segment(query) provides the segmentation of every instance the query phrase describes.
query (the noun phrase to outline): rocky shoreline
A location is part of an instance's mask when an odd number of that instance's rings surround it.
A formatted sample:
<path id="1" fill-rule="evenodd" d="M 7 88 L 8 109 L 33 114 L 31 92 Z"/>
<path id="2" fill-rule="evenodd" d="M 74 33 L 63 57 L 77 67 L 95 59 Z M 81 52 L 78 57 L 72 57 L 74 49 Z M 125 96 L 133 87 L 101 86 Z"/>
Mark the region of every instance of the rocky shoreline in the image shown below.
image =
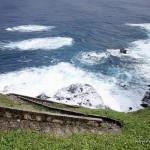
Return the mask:
<path id="1" fill-rule="evenodd" d="M 85 107 L 89 107 L 99 109 L 110 109 L 109 106 L 108 106 L 103 103 L 103 99 L 101 97 L 97 92 L 91 85 L 87 84 L 75 83 L 77 84 L 71 84 L 70 86 L 62 88 L 63 89 L 58 90 L 54 96 L 52 97 L 50 97 L 44 94 L 44 93 L 37 96 L 36 98 L 58 101 L 62 103 L 70 103 L 81 106 Z M 150 91 L 147 91 L 144 96 L 142 100 L 141 101 L 141 105 L 144 109 L 145 108 L 150 106 Z M 132 109 L 132 105 L 130 108 L 129 106 L 129 111 L 133 110 Z"/>
<path id="2" fill-rule="evenodd" d="M 101 97 L 97 92 L 91 85 L 87 84 L 75 83 L 77 84 L 71 84 L 70 86 L 62 88 L 63 89 L 58 90 L 56 94 L 52 97 L 48 97 L 47 95 L 43 94 L 37 96 L 37 98 L 44 99 L 51 99 L 62 102 L 63 103 L 75 103 L 79 105 L 80 106 L 90 107 L 94 107 L 100 109 L 109 109 L 109 107 L 105 105 L 104 105 L 103 101 Z M 98 105 L 94 104 L 95 102 L 99 104 Z"/>

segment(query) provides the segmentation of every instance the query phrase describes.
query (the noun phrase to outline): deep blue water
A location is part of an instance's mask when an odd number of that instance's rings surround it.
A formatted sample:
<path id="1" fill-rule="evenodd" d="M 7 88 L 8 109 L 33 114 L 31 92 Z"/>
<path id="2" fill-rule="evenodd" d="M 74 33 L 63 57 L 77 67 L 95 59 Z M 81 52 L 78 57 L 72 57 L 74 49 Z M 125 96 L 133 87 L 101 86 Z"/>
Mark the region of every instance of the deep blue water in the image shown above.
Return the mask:
<path id="1" fill-rule="evenodd" d="M 37 37 L 56 36 L 65 36 L 74 38 L 75 44 L 71 47 L 63 49 L 65 50 L 49 51 L 44 51 L 40 50 L 36 51 L 18 51 L 16 50 L 0 51 L 0 72 L 2 73 L 17 70 L 26 67 L 46 65 L 51 64 L 43 57 L 46 55 L 50 58 L 54 57 L 62 61 L 70 61 L 73 55 L 79 51 L 84 50 L 104 50 L 108 48 L 116 48 L 128 45 L 128 43 L 137 39 L 146 37 L 146 34 L 141 32 L 137 32 L 138 29 L 134 29 L 124 25 L 127 23 L 141 23 L 150 22 L 150 0 L 135 0 L 131 1 L 127 0 L 126 1 L 120 0 L 82 0 L 84 1 L 76 0 L 77 1 L 71 0 L 54 0 L 42 0 L 44 1 L 36 0 L 23 0 L 25 1 L 15 0 L 12 1 L 8 0 L 0 0 L 0 41 L 16 41 L 31 38 Z M 4 28 L 11 27 L 27 24 L 49 25 L 57 27 L 50 32 L 34 33 L 20 33 L 16 32 L 8 33 Z M 32 63 L 20 63 L 16 61 L 23 56 L 28 59 L 32 59 Z"/>
<path id="2" fill-rule="evenodd" d="M 72 38 L 74 42 L 71 46 L 66 46 L 53 50 L 45 50 L 41 49 L 35 50 L 24 50 L 4 48 L 0 45 L 0 74 L 12 72 L 32 67 L 38 68 L 38 67 L 54 65 L 61 62 L 67 62 L 72 64 L 75 66 L 93 73 L 106 75 L 111 77 L 116 75 L 117 69 L 125 68 L 128 71 L 132 70 L 136 62 L 129 60 L 124 61 L 117 57 L 112 56 L 103 63 L 92 65 L 83 64 L 75 58 L 81 52 L 89 52 L 91 51 L 104 52 L 108 49 L 116 49 L 122 47 L 127 47 L 134 41 L 141 39 L 146 39 L 148 36 L 145 30 L 142 30 L 138 28 L 134 28 L 126 25 L 128 23 L 137 24 L 146 23 L 150 23 L 150 1 L 148 0 L 84 0 L 39 0 L 12 0 L 14 1 L 6 0 L 0 0 L 0 43 L 6 43 L 27 40 L 25 39 L 52 37 L 68 37 Z M 32 25 L 55 26 L 55 28 L 49 31 L 35 32 L 9 32 L 4 29 L 22 25 Z M 141 77 L 134 76 L 132 82 L 136 82 Z M 121 78 L 126 79 L 126 75 Z"/>

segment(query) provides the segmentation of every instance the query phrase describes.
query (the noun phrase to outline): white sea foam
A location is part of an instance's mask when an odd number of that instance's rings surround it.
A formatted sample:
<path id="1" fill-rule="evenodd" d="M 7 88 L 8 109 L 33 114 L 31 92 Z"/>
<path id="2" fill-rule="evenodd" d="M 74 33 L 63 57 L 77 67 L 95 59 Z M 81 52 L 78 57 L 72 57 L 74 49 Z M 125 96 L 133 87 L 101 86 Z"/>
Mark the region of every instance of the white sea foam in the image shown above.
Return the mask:
<path id="1" fill-rule="evenodd" d="M 134 27 L 139 27 L 148 31 L 150 31 L 150 23 L 137 24 L 128 24 L 130 23 L 126 24 L 126 25 Z"/>
<path id="2" fill-rule="evenodd" d="M 81 63 L 91 65 L 102 63 L 104 63 L 109 57 L 109 53 L 102 52 L 98 52 L 93 51 L 89 52 L 83 52 L 79 53 L 76 57 Z"/>
<path id="3" fill-rule="evenodd" d="M 30 32 L 41 31 L 45 31 L 50 30 L 56 27 L 52 26 L 48 26 L 34 25 L 20 25 L 22 26 L 18 26 L 10 28 L 6 28 L 7 31 L 11 31 L 11 32 L 15 31 L 24 32 Z"/>
<path id="4" fill-rule="evenodd" d="M 56 49 L 60 48 L 64 46 L 69 46 L 73 44 L 73 40 L 72 38 L 62 37 L 48 37 L 46 38 L 35 38 L 21 41 L 15 42 L 4 43 L 2 44 L 1 45 L 3 49 L 12 49 L 29 50 L 36 50 L 41 49 L 45 50 Z"/>
<path id="5" fill-rule="evenodd" d="M 135 65 L 135 68 L 139 75 L 147 81 L 148 83 L 145 84 L 149 84 L 150 78 L 150 58 L 149 60 L 150 56 L 150 39 L 146 39 L 148 40 L 139 40 L 132 43 L 130 48 L 133 52 L 134 50 L 134 53 L 140 57 L 141 57 L 142 63 Z"/>
<path id="6" fill-rule="evenodd" d="M 125 61 L 130 59 L 133 63 L 136 59 L 137 64 L 133 64 L 136 66 L 134 66 L 135 70 L 134 74 L 135 74 L 140 77 L 144 79 L 142 80 L 145 81 L 149 82 L 150 78 L 150 58 L 149 60 L 150 54 L 150 38 L 142 40 L 138 40 L 131 43 L 130 44 L 128 48 L 126 48 L 127 50 L 127 54 L 122 54 L 119 49 L 109 49 L 106 51 L 110 53 L 110 55 L 118 57 Z M 150 24 L 146 23 L 148 24 L 126 24 L 133 27 L 139 27 L 146 30 L 148 35 L 150 35 Z"/>
<path id="7" fill-rule="evenodd" d="M 130 86 L 126 88 L 123 87 L 124 90 L 122 90 L 119 87 L 117 92 L 116 88 L 117 89 L 116 87 L 112 87 L 114 88 L 114 93 L 112 94 L 112 98 L 116 100 L 120 108 L 125 108 L 125 107 L 130 105 L 132 108 L 136 109 L 140 108 L 140 104 L 143 97 L 147 89 L 146 87 L 142 86 L 142 85 L 146 85 L 149 84 L 150 78 L 150 38 L 148 38 L 148 39 L 133 41 L 135 42 L 130 43 L 129 47 L 125 48 L 127 49 L 127 54 L 122 54 L 119 49 L 113 50 L 110 49 L 106 51 L 114 56 L 119 57 L 123 60 L 125 61 L 129 59 L 134 61 L 135 59 L 137 62 L 137 64 L 134 64 L 134 73 L 128 73 L 128 80 L 132 79 L 132 75 L 140 78 L 139 82 L 138 82 L 140 85 L 139 87 L 136 86 L 134 90 L 133 87 Z M 147 31 L 147 35 L 150 37 L 150 24 L 130 24 L 130 26 L 137 27 L 141 27 L 139 28 L 144 29 Z M 121 100 L 123 102 L 120 102 L 120 98 Z M 125 92 L 125 88 L 127 91 Z M 117 80 L 116 76 L 115 79 Z M 120 76 L 119 73 L 118 76 Z M 122 84 L 120 83 L 119 83 L 120 85 Z M 111 91 L 113 90 L 111 89 L 110 89 Z M 132 89 L 127 89 L 130 88 Z"/>
<path id="8" fill-rule="evenodd" d="M 143 63 L 139 64 L 138 64 L 135 66 L 137 71 L 138 73 L 139 71 L 140 76 L 141 76 L 147 80 L 149 83 L 150 77 L 150 59 L 149 59 L 150 57 L 150 23 L 145 23 L 143 24 L 128 24 L 131 26 L 135 27 L 139 27 L 146 30 L 147 32 L 147 34 L 149 37 L 148 39 L 140 40 L 135 41 L 131 43 L 129 49 L 135 53 L 137 55 L 143 60 Z"/>
<path id="9" fill-rule="evenodd" d="M 146 89 L 140 85 L 139 86 L 130 85 L 126 87 L 122 86 L 118 85 L 118 78 L 123 75 L 118 73 L 116 77 L 105 76 L 101 74 L 97 75 L 86 71 L 76 67 L 68 63 L 59 63 L 58 65 L 41 68 L 33 68 L 25 69 L 21 71 L 18 71 L 0 75 L 0 92 L 4 93 L 8 93 L 12 92 L 32 96 L 36 96 L 43 93 L 51 97 L 60 89 L 68 86 L 72 84 L 78 83 L 89 84 L 94 87 L 102 98 L 105 105 L 107 105 L 112 109 L 119 111 L 128 111 L 130 106 L 135 110 L 140 109 L 141 100 L 146 92 Z M 149 57 L 150 45 L 150 39 L 145 40 L 139 40 L 131 43 L 129 47 L 126 55 L 120 53 L 119 50 L 108 50 L 107 53 L 109 52 L 111 56 L 112 55 L 122 58 L 131 57 L 139 60 L 143 60 L 138 63 L 135 66 L 134 74 L 127 73 L 128 78 L 132 79 L 132 76 L 136 75 L 143 78 L 147 82 L 144 84 L 147 84 L 150 78 L 150 67 L 149 63 L 150 63 Z M 95 106 L 99 104 L 98 102 L 92 102 L 92 105 Z M 74 102 L 70 102 L 70 104 L 77 104 Z M 149 32 L 146 26 L 147 31 L 149 35 Z M 95 58 L 95 53 L 92 57 Z M 98 59 L 101 60 L 101 57 Z M 97 59 L 97 54 L 96 57 Z"/>
<path id="10" fill-rule="evenodd" d="M 121 89 L 116 86 L 116 79 L 112 77 L 108 77 L 103 75 L 96 75 L 78 68 L 68 63 L 59 63 L 58 65 L 41 68 L 35 68 L 25 69 L 21 71 L 18 71 L 0 75 L 0 92 L 5 93 L 12 93 L 10 92 L 17 93 L 32 96 L 36 96 L 42 93 L 44 93 L 49 96 L 51 97 L 60 89 L 68 86 L 75 83 L 88 84 L 94 87 L 102 98 L 105 105 L 107 105 L 112 109 L 119 111 L 126 111 L 130 108 L 128 107 L 133 107 L 133 110 L 137 110 L 137 109 L 141 108 L 140 105 L 139 99 L 144 95 L 140 95 L 136 93 L 140 92 L 137 90 L 134 91 L 129 88 L 128 90 Z M 97 101 L 92 101 L 93 108 L 94 107 L 95 107 L 100 103 Z M 68 103 L 73 104 L 77 104 L 77 102 L 71 102 L 71 101 Z M 135 97 L 136 94 L 140 96 Z"/>
<path id="11" fill-rule="evenodd" d="M 149 50 L 150 52 L 150 38 L 142 40 L 138 40 L 131 43 L 130 44 L 128 48 L 126 48 L 127 50 L 127 54 L 123 54 L 119 52 L 121 51 L 118 49 L 108 49 L 107 52 L 109 52 L 111 55 L 119 57 L 130 57 L 139 59 L 143 59 L 147 61 L 149 60 L 148 58 L 150 55 Z M 126 25 L 134 27 L 140 27 L 141 29 L 145 29 L 147 31 L 147 35 L 150 35 L 150 23 L 144 23 L 142 24 L 126 24 Z"/>
<path id="12" fill-rule="evenodd" d="M 25 60 L 17 60 L 17 62 L 22 62 L 27 63 L 33 61 L 31 59 L 27 59 Z"/>
<path id="13" fill-rule="evenodd" d="M 120 50 L 118 49 L 107 49 L 107 51 L 110 55 L 118 57 L 120 57 L 120 58 L 125 60 L 130 59 L 141 59 L 141 56 L 136 53 L 137 52 L 130 50 L 132 49 L 126 48 L 127 49 L 127 53 L 126 54 L 120 53 Z"/>

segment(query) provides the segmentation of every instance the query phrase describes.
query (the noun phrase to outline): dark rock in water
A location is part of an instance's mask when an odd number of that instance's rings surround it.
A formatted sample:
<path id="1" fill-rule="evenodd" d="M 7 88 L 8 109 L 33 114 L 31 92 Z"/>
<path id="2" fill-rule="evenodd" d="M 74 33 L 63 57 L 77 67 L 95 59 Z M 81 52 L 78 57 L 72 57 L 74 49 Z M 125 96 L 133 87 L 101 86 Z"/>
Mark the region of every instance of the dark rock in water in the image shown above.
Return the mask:
<path id="1" fill-rule="evenodd" d="M 132 110 L 132 107 L 129 107 L 129 111 Z"/>
<path id="2" fill-rule="evenodd" d="M 82 84 L 76 83 L 78 84 L 73 84 L 67 87 L 61 89 L 54 95 L 53 99 L 59 100 L 63 102 L 67 102 L 66 101 L 70 103 L 70 102 L 76 104 L 90 107 L 101 108 L 106 109 L 104 108 L 109 107 L 104 105 L 102 99 L 95 89 L 90 85 L 88 84 Z"/>
<path id="3" fill-rule="evenodd" d="M 150 91 L 147 91 L 143 99 L 142 98 L 142 102 L 141 106 L 145 107 L 149 107 L 150 105 Z"/>
<path id="4" fill-rule="evenodd" d="M 141 106 L 145 108 L 149 107 L 148 104 L 143 104 L 142 102 Z"/>
<path id="5" fill-rule="evenodd" d="M 75 92 L 77 89 L 78 88 L 74 86 L 70 86 L 70 87 L 67 91 L 71 93 L 75 93 Z"/>
<path id="6" fill-rule="evenodd" d="M 128 85 L 121 85 L 122 88 L 123 86 L 123 88 L 127 86 Z"/>
<path id="7" fill-rule="evenodd" d="M 127 50 L 126 49 L 122 47 L 121 49 L 120 47 L 120 53 L 126 54 L 127 52 Z"/>
<path id="8" fill-rule="evenodd" d="M 43 99 L 47 99 L 51 97 L 49 97 L 44 94 L 40 94 L 40 95 L 35 98 Z"/>

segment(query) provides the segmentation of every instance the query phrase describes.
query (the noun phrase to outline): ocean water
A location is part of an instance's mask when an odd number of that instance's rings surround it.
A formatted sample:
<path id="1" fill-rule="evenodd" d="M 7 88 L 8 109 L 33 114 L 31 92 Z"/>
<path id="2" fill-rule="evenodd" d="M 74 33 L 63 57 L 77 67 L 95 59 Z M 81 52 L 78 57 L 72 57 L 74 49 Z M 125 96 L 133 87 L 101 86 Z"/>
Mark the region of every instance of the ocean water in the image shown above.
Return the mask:
<path id="1" fill-rule="evenodd" d="M 60 89 L 75 83 L 80 83 L 89 84 L 94 87 L 102 98 L 104 104 L 117 111 L 129 111 L 129 106 L 136 110 L 141 109 L 141 101 L 145 93 L 148 89 L 147 85 L 150 85 L 150 10 L 150 0 L 134 0 L 130 1 L 116 0 L 75 0 L 41 0 L 26 0 L 22 1 L 18 0 L 0 0 L 0 93 L 15 93 L 33 96 L 37 96 L 43 93 L 51 97 Z M 128 50 L 126 55 L 118 52 L 120 47 L 124 47 Z M 96 101 L 94 105 L 99 105 Z"/>

